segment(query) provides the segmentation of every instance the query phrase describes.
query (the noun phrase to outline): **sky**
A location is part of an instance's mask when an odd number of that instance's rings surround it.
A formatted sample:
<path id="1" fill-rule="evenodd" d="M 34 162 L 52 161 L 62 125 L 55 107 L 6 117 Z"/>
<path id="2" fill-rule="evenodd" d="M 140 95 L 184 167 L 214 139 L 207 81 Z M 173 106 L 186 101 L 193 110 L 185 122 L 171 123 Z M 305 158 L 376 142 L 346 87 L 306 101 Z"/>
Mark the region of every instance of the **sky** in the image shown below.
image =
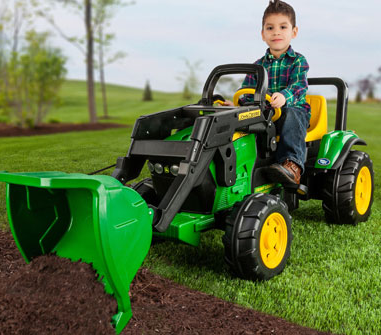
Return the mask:
<path id="1" fill-rule="evenodd" d="M 152 89 L 170 92 L 182 90 L 182 83 L 177 79 L 186 69 L 184 57 L 192 63 L 202 61 L 198 74 L 201 84 L 205 81 L 208 75 L 215 66 L 228 63 L 251 63 L 263 56 L 267 47 L 261 37 L 261 21 L 264 10 L 268 4 L 268 0 L 136 0 L 136 4 L 119 9 L 115 13 L 109 31 L 117 34 L 112 50 L 128 53 L 127 57 L 106 67 L 106 82 L 128 86 L 143 87 L 148 79 Z M 381 65 L 381 38 L 379 32 L 381 13 L 381 0 L 364 0 L 360 1 L 348 0 L 288 0 L 296 12 L 296 17 L 299 34 L 292 42 L 292 48 L 306 57 L 310 66 L 309 77 L 339 77 L 350 83 L 376 72 Z M 67 56 L 68 78 L 85 79 L 86 72 L 82 54 L 74 47 L 57 35 L 52 43 L 59 45 Z M 61 9 L 56 16 L 56 22 L 69 35 L 82 36 L 84 32 L 82 20 Z M 39 29 L 50 28 L 47 23 L 39 22 Z"/>

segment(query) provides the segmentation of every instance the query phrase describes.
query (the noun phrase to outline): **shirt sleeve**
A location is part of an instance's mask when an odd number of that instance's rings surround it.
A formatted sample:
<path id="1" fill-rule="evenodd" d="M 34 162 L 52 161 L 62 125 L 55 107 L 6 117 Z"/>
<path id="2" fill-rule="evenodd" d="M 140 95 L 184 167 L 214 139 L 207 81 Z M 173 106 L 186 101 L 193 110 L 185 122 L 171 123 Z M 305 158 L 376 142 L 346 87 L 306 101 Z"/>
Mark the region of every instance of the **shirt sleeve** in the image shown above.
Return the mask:
<path id="1" fill-rule="evenodd" d="M 296 59 L 292 68 L 291 71 L 287 88 L 280 91 L 280 93 L 284 95 L 286 99 L 286 106 L 292 106 L 306 95 L 308 88 L 307 73 L 309 69 L 309 66 L 305 58 L 303 56 Z"/>

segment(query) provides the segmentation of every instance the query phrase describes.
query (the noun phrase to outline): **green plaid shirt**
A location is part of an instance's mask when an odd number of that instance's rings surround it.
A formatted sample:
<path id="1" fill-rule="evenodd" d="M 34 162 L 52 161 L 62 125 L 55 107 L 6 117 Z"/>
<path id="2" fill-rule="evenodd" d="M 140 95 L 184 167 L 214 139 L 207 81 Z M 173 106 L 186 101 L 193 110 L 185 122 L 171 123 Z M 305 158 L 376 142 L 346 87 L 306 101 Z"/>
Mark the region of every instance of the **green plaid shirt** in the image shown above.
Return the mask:
<path id="1" fill-rule="evenodd" d="M 303 109 L 307 112 L 310 112 L 310 107 L 305 99 L 306 93 L 308 89 L 307 74 L 309 67 L 306 58 L 302 55 L 294 51 L 290 46 L 286 53 L 284 53 L 277 59 L 267 50 L 265 55 L 253 64 L 262 65 L 267 70 L 269 82 L 268 85 L 268 89 L 270 93 L 280 92 L 286 99 L 285 107 L 298 107 Z M 252 75 L 247 75 L 241 87 L 256 87 L 256 78 Z M 249 101 L 253 96 L 247 95 L 240 101 L 242 102 Z"/>

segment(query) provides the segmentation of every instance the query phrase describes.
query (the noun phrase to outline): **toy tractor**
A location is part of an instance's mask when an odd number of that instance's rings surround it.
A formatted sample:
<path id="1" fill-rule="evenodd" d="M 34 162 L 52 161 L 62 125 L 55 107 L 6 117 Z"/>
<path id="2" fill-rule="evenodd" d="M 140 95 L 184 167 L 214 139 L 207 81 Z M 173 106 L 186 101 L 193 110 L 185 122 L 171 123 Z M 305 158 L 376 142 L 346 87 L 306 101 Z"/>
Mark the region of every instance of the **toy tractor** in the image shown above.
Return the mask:
<path id="1" fill-rule="evenodd" d="M 351 146 L 366 144 L 354 132 L 346 130 L 348 88 L 342 80 L 335 78 L 321 78 L 309 79 L 309 85 L 335 85 L 338 90 L 335 131 L 327 133 L 327 108 L 325 99 L 320 96 L 307 96 L 313 113 L 306 139 L 307 152 L 305 169 L 300 188 L 273 183 L 266 179 L 266 168 L 273 162 L 277 143 L 275 122 L 282 113 L 266 107 L 268 77 L 264 67 L 250 64 L 230 64 L 216 67 L 208 77 L 199 103 L 140 117 L 136 122 L 131 137 L 131 144 L 126 157 L 119 157 L 112 176 L 100 175 L 67 174 L 62 172 L 0 173 L 0 180 L 7 183 L 7 207 L 10 226 L 15 240 L 26 262 L 41 254 L 53 252 L 59 256 L 91 263 L 99 274 L 107 292 L 114 295 L 118 303 L 118 312 L 112 320 L 119 334 L 132 316 L 129 297 L 129 286 L 149 250 L 153 234 L 161 237 L 175 239 L 197 247 L 202 232 L 212 229 L 224 229 L 223 241 L 226 262 L 235 273 L 244 278 L 268 280 L 284 269 L 289 256 L 292 236 L 290 211 L 298 208 L 298 200 L 321 199 L 327 221 L 343 224 L 356 224 L 361 221 L 366 221 L 370 214 L 374 187 L 372 162 L 365 152 L 351 150 Z M 215 106 L 215 101 L 224 98 L 213 94 L 220 76 L 239 73 L 257 75 L 256 88 L 244 88 L 236 91 L 234 102 L 243 94 L 253 94 L 253 101 L 243 106 Z M 139 177 L 145 164 L 152 175 L 129 188 L 126 183 Z"/>

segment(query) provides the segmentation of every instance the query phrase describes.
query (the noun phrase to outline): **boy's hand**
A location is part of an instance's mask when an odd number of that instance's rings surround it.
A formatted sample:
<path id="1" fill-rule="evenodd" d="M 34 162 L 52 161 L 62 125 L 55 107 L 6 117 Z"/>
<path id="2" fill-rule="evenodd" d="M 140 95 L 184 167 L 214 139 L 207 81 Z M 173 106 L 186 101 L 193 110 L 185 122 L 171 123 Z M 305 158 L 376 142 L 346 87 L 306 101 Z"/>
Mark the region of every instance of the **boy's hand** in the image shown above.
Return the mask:
<path id="1" fill-rule="evenodd" d="M 272 98 L 270 103 L 273 108 L 279 108 L 286 104 L 286 100 L 284 96 L 284 95 L 278 92 L 272 94 Z"/>
<path id="2" fill-rule="evenodd" d="M 233 102 L 229 100 L 225 100 L 222 105 L 223 106 L 234 106 Z"/>

